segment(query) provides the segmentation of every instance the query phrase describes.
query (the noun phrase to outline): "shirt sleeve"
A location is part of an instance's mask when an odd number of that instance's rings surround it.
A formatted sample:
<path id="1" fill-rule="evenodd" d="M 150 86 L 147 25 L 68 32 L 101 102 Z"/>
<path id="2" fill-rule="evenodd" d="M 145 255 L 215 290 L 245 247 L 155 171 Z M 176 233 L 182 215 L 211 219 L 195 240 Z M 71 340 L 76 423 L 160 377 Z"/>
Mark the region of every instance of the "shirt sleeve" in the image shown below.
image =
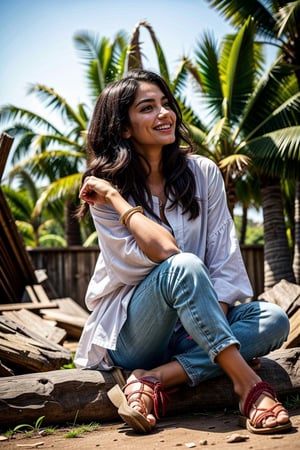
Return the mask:
<path id="1" fill-rule="evenodd" d="M 237 238 L 234 224 L 227 205 L 227 198 L 223 178 L 217 166 L 211 163 L 208 169 L 207 215 L 207 236 L 206 255 L 205 262 L 210 273 L 211 279 L 219 300 L 226 303 L 231 304 L 238 300 L 242 300 L 253 295 L 252 289 L 241 253 L 239 243 Z"/>
<path id="2" fill-rule="evenodd" d="M 148 258 L 142 250 L 138 246 L 135 239 L 129 231 L 124 225 L 119 223 L 119 216 L 113 208 L 106 206 L 100 207 L 91 207 L 91 212 L 98 235 L 101 254 L 99 258 L 99 271 L 101 267 L 102 274 L 101 279 L 106 271 L 106 278 L 112 283 L 114 288 L 124 285 L 136 286 L 157 264 Z"/>

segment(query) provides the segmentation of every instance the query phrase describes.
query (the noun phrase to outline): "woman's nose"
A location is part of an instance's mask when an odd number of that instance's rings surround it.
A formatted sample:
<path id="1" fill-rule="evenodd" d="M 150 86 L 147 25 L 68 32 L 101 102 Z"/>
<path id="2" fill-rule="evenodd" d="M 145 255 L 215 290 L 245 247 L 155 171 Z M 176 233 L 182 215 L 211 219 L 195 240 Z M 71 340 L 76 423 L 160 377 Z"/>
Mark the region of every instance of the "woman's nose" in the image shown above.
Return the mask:
<path id="1" fill-rule="evenodd" d="M 168 109 L 163 106 L 161 106 L 159 111 L 159 115 L 161 116 L 166 115 L 169 111 Z"/>

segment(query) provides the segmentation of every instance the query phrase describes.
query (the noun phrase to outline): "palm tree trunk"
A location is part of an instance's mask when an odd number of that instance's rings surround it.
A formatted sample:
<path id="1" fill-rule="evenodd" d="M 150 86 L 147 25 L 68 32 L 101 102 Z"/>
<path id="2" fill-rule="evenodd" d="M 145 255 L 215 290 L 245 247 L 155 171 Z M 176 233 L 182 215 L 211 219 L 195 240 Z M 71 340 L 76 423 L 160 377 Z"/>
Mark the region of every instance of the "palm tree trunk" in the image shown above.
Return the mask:
<path id="1" fill-rule="evenodd" d="M 297 285 L 300 284 L 300 181 L 296 179 L 295 195 L 295 199 L 294 220 L 294 250 L 293 265 L 293 269 Z"/>
<path id="2" fill-rule="evenodd" d="M 234 215 L 234 208 L 237 201 L 237 199 L 235 183 L 230 179 L 226 184 L 226 179 L 225 181 L 226 189 L 227 201 L 228 209 L 233 219 Z M 224 173 L 223 176 L 224 178 Z"/>
<path id="3" fill-rule="evenodd" d="M 78 220 L 75 216 L 77 205 L 69 199 L 66 199 L 64 211 L 65 217 L 65 234 L 67 245 L 70 246 L 82 245 L 80 229 L 80 225 Z"/>
<path id="4" fill-rule="evenodd" d="M 295 282 L 295 278 L 293 273 L 291 257 L 288 245 L 283 209 L 280 185 L 278 178 L 267 177 L 261 190 L 262 194 L 262 200 L 264 223 L 264 237 L 265 241 L 264 248 L 264 269 L 265 289 L 271 288 L 278 282 L 283 279 L 287 280 L 291 282 Z"/>
<path id="5" fill-rule="evenodd" d="M 247 204 L 243 204 L 242 213 L 242 219 L 241 226 L 240 237 L 239 241 L 241 245 L 245 244 L 247 228 L 248 220 L 247 214 L 248 212 L 248 206 L 245 205 Z"/>

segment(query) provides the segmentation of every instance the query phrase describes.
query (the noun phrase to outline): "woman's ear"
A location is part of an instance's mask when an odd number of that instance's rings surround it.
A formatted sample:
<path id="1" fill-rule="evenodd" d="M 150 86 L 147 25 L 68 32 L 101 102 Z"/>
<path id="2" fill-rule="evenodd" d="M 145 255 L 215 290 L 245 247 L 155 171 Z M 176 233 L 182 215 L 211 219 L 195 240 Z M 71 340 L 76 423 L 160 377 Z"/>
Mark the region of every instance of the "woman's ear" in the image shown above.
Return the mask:
<path id="1" fill-rule="evenodd" d="M 122 133 L 122 137 L 126 139 L 129 139 L 131 137 L 131 133 L 129 129 L 127 128 L 125 128 Z"/>

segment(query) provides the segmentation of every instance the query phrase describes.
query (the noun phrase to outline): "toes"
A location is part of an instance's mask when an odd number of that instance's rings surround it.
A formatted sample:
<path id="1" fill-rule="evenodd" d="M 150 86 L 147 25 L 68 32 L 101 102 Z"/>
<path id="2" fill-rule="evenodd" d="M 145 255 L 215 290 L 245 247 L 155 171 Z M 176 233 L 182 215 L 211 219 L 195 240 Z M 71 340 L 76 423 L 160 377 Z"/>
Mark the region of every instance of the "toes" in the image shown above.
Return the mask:
<path id="1" fill-rule="evenodd" d="M 285 410 L 280 411 L 277 415 L 277 423 L 280 424 L 284 424 L 288 422 L 289 420 L 289 415 L 287 411 Z"/>
<path id="2" fill-rule="evenodd" d="M 155 417 L 151 414 L 148 414 L 147 417 L 146 417 L 152 428 L 153 427 L 156 425 L 156 421 Z"/>

